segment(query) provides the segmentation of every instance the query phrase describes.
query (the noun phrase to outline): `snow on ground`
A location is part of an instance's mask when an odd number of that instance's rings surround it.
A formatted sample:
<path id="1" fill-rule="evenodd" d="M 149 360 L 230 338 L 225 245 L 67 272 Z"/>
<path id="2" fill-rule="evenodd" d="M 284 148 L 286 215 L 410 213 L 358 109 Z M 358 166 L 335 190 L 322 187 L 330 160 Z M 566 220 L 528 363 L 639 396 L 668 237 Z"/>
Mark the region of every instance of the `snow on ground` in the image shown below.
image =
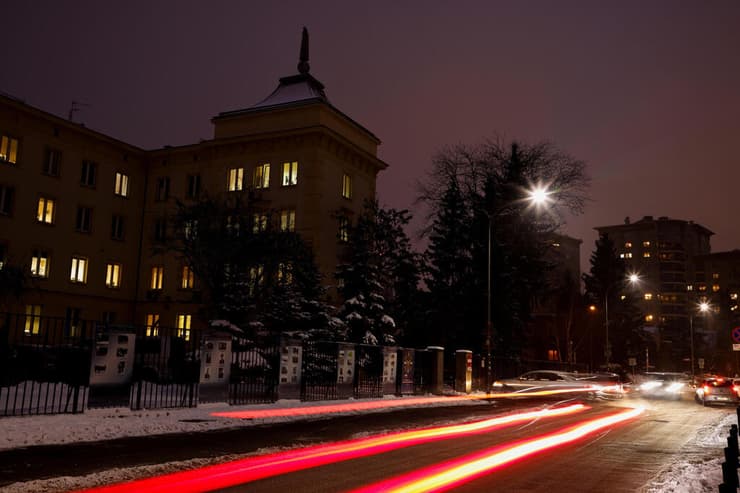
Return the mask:
<path id="1" fill-rule="evenodd" d="M 724 460 L 724 454 L 723 450 L 727 445 L 730 426 L 737 423 L 737 415 L 733 410 L 722 416 L 719 421 L 701 428 L 696 434 L 683 448 L 680 455 L 658 474 L 641 492 L 646 493 L 693 493 L 716 492 L 722 480 L 722 472 L 721 465 Z"/>
<path id="2" fill-rule="evenodd" d="M 0 449 L 5 449 L 43 444 L 58 444 L 156 434 L 209 430 L 228 427 L 243 426 L 302 419 L 296 416 L 245 420 L 212 417 L 211 412 L 278 408 L 319 406 L 338 403 L 333 401 L 311 403 L 283 400 L 273 404 L 244 406 L 230 406 L 223 404 L 204 404 L 192 409 L 149 410 L 137 411 L 122 408 L 90 410 L 78 415 L 28 416 L 1 418 Z M 703 427 L 687 442 L 680 455 L 659 473 L 642 489 L 641 493 L 690 493 L 715 492 L 722 481 L 721 465 L 730 425 L 737 422 L 736 413 L 729 412 L 719 415 L 716 422 Z M 1 493 L 59 493 L 203 466 L 241 458 L 247 455 L 232 455 L 217 458 L 197 459 L 153 465 L 111 470 L 86 476 L 70 476 L 12 484 L 0 489 Z M 479 401 L 460 400 L 455 405 L 476 405 Z M 353 410 L 337 413 L 343 415 L 373 412 Z M 273 453 L 279 449 L 263 449 L 253 454 Z M 433 401 L 430 406 L 439 404 Z"/>

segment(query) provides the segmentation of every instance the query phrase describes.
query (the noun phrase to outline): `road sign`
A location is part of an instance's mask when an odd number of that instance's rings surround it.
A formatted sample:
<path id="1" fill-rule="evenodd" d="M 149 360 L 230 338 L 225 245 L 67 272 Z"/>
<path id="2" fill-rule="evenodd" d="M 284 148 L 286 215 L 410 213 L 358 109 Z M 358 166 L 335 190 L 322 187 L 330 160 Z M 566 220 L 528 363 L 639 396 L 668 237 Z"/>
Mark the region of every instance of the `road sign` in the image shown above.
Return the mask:
<path id="1" fill-rule="evenodd" d="M 735 327 L 732 331 L 732 337 L 734 342 L 736 343 L 740 343 L 740 325 L 739 327 Z"/>
<path id="2" fill-rule="evenodd" d="M 740 351 L 740 344 L 734 344 L 732 345 L 733 347 L 733 351 Z"/>

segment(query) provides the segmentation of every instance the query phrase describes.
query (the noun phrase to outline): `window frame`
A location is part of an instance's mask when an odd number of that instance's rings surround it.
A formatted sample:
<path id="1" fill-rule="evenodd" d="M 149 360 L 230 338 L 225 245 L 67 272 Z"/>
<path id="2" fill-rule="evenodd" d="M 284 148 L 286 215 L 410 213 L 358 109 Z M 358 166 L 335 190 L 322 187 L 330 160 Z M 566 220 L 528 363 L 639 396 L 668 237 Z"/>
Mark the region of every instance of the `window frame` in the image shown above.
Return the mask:
<path id="1" fill-rule="evenodd" d="M 46 196 L 39 196 L 37 203 L 36 217 L 39 224 L 54 225 L 57 206 L 57 202 L 56 199 Z M 43 213 L 38 212 L 42 209 L 42 203 L 43 205 Z"/>
<path id="2" fill-rule="evenodd" d="M 348 173 L 344 173 L 342 177 L 342 188 L 341 195 L 343 199 L 352 200 L 352 178 Z"/>
<path id="3" fill-rule="evenodd" d="M 186 180 L 186 198 L 191 200 L 195 200 L 199 198 L 200 194 L 201 184 L 201 175 L 196 173 L 197 174 L 188 174 Z"/>
<path id="4" fill-rule="evenodd" d="M 39 304 L 25 304 L 25 312 L 24 335 L 31 336 L 39 335 L 40 334 L 43 305 Z"/>
<path id="5" fill-rule="evenodd" d="M 150 271 L 150 281 L 149 285 L 151 290 L 160 291 L 163 289 L 164 267 L 163 265 L 153 265 Z"/>
<path id="6" fill-rule="evenodd" d="M 120 171 L 116 171 L 114 178 L 114 195 L 124 198 L 128 198 L 130 191 L 130 179 L 129 175 Z"/>
<path id="7" fill-rule="evenodd" d="M 33 249 L 31 253 L 31 266 L 30 264 L 31 277 L 39 279 L 48 279 L 50 274 L 50 255 L 48 250 L 40 249 Z"/>
<path id="8" fill-rule="evenodd" d="M 111 221 L 111 240 L 121 241 L 125 240 L 125 216 L 118 214 L 112 214 Z"/>
<path id="9" fill-rule="evenodd" d="M 282 171 L 282 179 L 281 183 L 283 187 L 294 186 L 298 185 L 298 171 L 299 167 L 298 165 L 298 161 L 289 161 L 283 162 Z"/>
<path id="10" fill-rule="evenodd" d="M 45 147 L 44 158 L 42 165 L 42 174 L 51 177 L 60 177 L 62 157 L 62 151 L 52 147 Z"/>
<path id="11" fill-rule="evenodd" d="M 89 259 L 80 255 L 72 255 L 71 262 L 70 274 L 69 279 L 71 283 L 78 284 L 87 284 L 87 276 L 89 268 Z M 81 272 L 82 276 L 79 276 Z"/>
<path id="12" fill-rule="evenodd" d="M 4 163 L 13 166 L 18 165 L 18 158 L 20 154 L 20 150 L 21 144 L 19 139 L 7 133 L 0 133 L 0 163 Z M 15 143 L 15 150 L 13 147 L 13 143 Z"/>
<path id="13" fill-rule="evenodd" d="M 192 314 L 188 313 L 177 313 L 175 323 L 177 331 L 177 337 L 189 342 L 192 328 Z"/>
<path id="14" fill-rule="evenodd" d="M 107 288 L 112 289 L 118 289 L 121 287 L 122 277 L 122 264 L 117 262 L 108 262 L 106 265 L 106 277 L 105 284 Z"/>
<path id="15" fill-rule="evenodd" d="M 75 224 L 75 231 L 81 233 L 89 234 L 92 232 L 93 214 L 93 208 L 85 206 L 78 206 L 77 209 Z"/>
<path id="16" fill-rule="evenodd" d="M 284 209 L 280 211 L 280 223 L 279 232 L 296 232 L 296 209 Z"/>
<path id="17" fill-rule="evenodd" d="M 227 176 L 227 190 L 230 192 L 236 192 L 243 191 L 244 187 L 244 167 L 236 167 L 234 168 L 229 168 Z"/>
<path id="18" fill-rule="evenodd" d="M 270 181 L 270 163 L 265 163 L 256 166 L 253 173 L 253 185 L 255 189 L 268 189 Z"/>
<path id="19" fill-rule="evenodd" d="M 15 197 L 15 187 L 8 184 L 0 183 L 0 216 L 6 216 L 11 217 L 13 216 Z"/>
<path id="20" fill-rule="evenodd" d="M 96 188 L 97 180 L 97 175 L 98 163 L 94 161 L 90 160 L 83 160 L 81 166 L 80 186 L 88 188 Z"/>
<path id="21" fill-rule="evenodd" d="M 181 270 L 181 275 L 180 290 L 193 290 L 195 286 L 195 276 L 193 271 L 191 267 L 187 264 L 183 264 Z"/>

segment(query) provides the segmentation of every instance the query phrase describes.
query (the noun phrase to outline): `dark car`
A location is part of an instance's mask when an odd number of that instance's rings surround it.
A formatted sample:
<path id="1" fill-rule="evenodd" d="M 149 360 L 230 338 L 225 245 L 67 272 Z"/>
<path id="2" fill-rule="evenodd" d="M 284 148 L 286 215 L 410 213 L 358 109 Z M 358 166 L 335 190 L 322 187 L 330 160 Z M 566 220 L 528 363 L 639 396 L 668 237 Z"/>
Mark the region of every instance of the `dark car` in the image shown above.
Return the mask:
<path id="1" fill-rule="evenodd" d="M 713 403 L 736 404 L 740 402 L 739 392 L 740 388 L 732 379 L 717 377 L 704 379 L 697 388 L 695 394 L 695 400 L 703 405 Z"/>

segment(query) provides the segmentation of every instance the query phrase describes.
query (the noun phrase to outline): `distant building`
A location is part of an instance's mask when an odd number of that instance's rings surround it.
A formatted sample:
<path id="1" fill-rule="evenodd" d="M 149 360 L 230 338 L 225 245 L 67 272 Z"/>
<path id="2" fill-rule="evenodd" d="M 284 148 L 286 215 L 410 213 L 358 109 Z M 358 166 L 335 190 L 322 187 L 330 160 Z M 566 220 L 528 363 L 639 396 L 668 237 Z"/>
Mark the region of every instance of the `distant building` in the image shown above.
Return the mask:
<path id="1" fill-rule="evenodd" d="M 637 289 L 646 329 L 655 335 L 661 359 L 653 358 L 662 366 L 670 365 L 677 369 L 686 369 L 690 366 L 689 319 L 689 310 L 696 297 L 689 289 L 696 275 L 695 256 L 710 254 L 710 238 L 714 233 L 705 227 L 694 222 L 661 217 L 645 216 L 639 221 L 631 222 L 628 217 L 622 225 L 595 227 L 601 236 L 608 236 L 614 243 L 618 256 L 625 261 L 628 272 L 637 273 L 640 277 L 639 286 L 629 289 Z"/>
<path id="2" fill-rule="evenodd" d="M 267 210 L 279 211 L 279 227 L 300 233 L 312 247 L 326 284 L 331 285 L 346 228 L 361 211 L 364 200 L 375 198 L 376 175 L 388 166 L 377 157 L 378 137 L 331 104 L 321 83 L 309 73 L 307 40 L 305 36 L 297 75 L 281 78 L 277 88 L 264 100 L 246 109 L 223 112 L 213 118 L 214 138 L 194 144 L 146 151 L 50 114 L 10 97 L 0 96 L 0 265 L 24 265 L 30 269 L 31 283 L 19 302 L 8 297 L 3 308 L 26 313 L 28 317 L 51 316 L 141 325 L 159 323 L 185 329 L 198 322 L 195 317 L 200 303 L 197 281 L 182 260 L 167 254 L 153 254 L 154 247 L 173 236 L 166 218 L 176 210 L 176 202 L 193 203 L 206 194 L 211 197 L 255 194 Z"/>
<path id="3" fill-rule="evenodd" d="M 582 240 L 559 234 L 552 234 L 548 241 L 548 247 L 544 259 L 552 268 L 547 274 L 546 279 L 547 286 L 545 295 L 534 300 L 532 315 L 533 319 L 530 325 L 529 344 L 525 356 L 530 359 L 575 363 L 579 362 L 576 356 L 575 340 L 578 329 L 576 325 L 578 320 L 577 312 L 580 308 L 581 289 L 580 254 L 580 247 Z"/>

